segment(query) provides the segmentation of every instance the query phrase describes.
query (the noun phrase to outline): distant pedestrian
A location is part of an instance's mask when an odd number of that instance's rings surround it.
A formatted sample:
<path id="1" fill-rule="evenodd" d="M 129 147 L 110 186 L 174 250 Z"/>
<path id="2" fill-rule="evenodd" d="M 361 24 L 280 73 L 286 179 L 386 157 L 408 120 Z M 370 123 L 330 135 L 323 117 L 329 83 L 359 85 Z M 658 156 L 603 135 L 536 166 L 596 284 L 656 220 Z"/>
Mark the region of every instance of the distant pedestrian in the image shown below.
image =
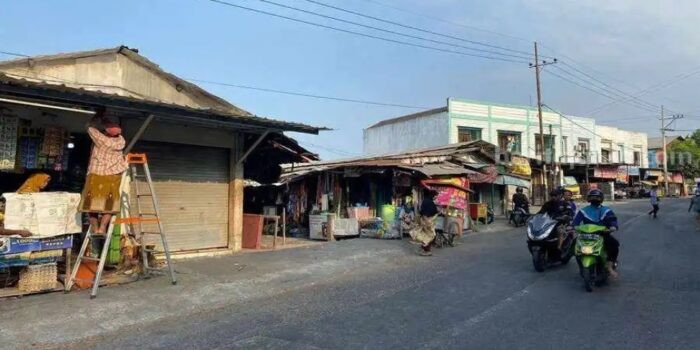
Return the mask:
<path id="1" fill-rule="evenodd" d="M 650 202 L 652 206 L 652 210 L 648 212 L 648 215 L 653 215 L 653 218 L 657 219 L 657 214 L 659 210 L 659 200 L 657 192 L 657 186 L 653 186 L 650 192 Z"/>
<path id="2" fill-rule="evenodd" d="M 700 190 L 696 190 L 695 193 L 694 197 L 691 198 L 691 202 L 688 211 L 689 213 L 694 208 L 696 224 L 696 229 L 700 229 Z"/>
<path id="3" fill-rule="evenodd" d="M 420 255 L 427 256 L 432 255 L 431 246 L 436 236 L 434 222 L 434 220 L 438 213 L 438 208 L 434 202 L 434 198 L 438 193 L 430 189 L 424 189 L 423 198 L 419 210 L 418 225 L 411 232 L 412 238 L 421 244 L 421 250 Z"/>

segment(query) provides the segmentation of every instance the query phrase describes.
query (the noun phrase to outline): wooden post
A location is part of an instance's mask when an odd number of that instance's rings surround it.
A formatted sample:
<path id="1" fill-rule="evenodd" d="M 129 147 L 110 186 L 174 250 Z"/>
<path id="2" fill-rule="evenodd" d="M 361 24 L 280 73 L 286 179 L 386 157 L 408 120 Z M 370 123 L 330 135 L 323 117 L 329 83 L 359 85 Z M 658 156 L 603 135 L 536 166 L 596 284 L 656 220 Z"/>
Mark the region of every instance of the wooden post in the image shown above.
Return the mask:
<path id="1" fill-rule="evenodd" d="M 228 206 L 229 204 L 228 217 L 228 249 L 235 252 L 242 250 L 243 217 L 244 181 L 244 164 L 238 161 L 242 158 L 244 143 L 244 134 L 240 133 L 235 133 L 233 137 L 234 143 L 231 148 L 230 153 L 229 197 Z"/>
<path id="2" fill-rule="evenodd" d="M 283 246 L 287 245 L 286 244 L 286 204 L 283 208 L 282 213 L 282 224 L 283 242 Z"/>

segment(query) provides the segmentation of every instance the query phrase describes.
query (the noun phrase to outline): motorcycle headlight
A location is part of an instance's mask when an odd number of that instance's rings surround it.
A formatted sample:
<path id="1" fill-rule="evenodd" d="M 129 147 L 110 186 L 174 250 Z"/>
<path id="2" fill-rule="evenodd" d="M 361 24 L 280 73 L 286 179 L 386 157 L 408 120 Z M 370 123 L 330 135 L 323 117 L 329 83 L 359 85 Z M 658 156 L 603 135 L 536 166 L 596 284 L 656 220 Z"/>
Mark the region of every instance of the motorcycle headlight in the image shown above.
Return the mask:
<path id="1" fill-rule="evenodd" d="M 528 239 L 529 237 L 531 240 L 535 240 L 535 239 L 534 235 L 533 235 L 530 227 L 528 225 L 527 230 Z"/>
<path id="2" fill-rule="evenodd" d="M 593 254 L 593 247 L 591 246 L 585 246 L 581 247 L 581 253 L 584 254 L 588 255 Z"/>

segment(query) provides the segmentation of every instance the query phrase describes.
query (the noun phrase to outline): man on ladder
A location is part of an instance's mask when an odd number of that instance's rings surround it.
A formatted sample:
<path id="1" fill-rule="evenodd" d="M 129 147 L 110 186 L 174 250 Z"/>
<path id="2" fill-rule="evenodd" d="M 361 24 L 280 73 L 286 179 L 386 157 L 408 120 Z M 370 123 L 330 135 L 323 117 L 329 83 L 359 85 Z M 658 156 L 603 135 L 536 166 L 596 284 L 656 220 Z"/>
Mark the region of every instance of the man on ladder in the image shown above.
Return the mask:
<path id="1" fill-rule="evenodd" d="M 71 275 L 66 284 L 66 291 L 70 291 L 76 279 L 77 273 L 83 260 L 97 262 L 97 267 L 92 285 L 91 299 L 96 296 L 115 224 L 128 224 L 133 235 L 133 224 L 138 223 L 140 230 L 140 242 L 145 275 L 154 268 L 149 267 L 146 259 L 147 254 L 142 223 L 144 213 L 141 213 L 140 196 L 150 196 L 153 203 L 154 213 L 150 213 L 152 222 L 157 222 L 158 230 L 155 234 L 160 234 L 172 283 L 176 283 L 174 271 L 160 218 L 157 202 L 145 155 L 140 155 L 131 166 L 131 178 L 136 188 L 138 217 L 130 217 L 128 201 L 129 195 L 122 195 L 130 190 L 125 188 L 127 172 L 130 164 L 124 156 L 125 141 L 121 133 L 121 128 L 116 122 L 105 117 L 103 109 L 88 123 L 87 131 L 93 142 L 87 177 L 80 206 L 80 211 L 88 213 L 90 226 L 85 237 Z M 136 165 L 143 165 L 149 190 L 147 194 L 139 195 Z M 87 256 L 87 246 L 96 238 L 103 238 L 103 244 L 98 257 Z M 115 214 L 122 212 L 122 218 L 115 221 Z"/>

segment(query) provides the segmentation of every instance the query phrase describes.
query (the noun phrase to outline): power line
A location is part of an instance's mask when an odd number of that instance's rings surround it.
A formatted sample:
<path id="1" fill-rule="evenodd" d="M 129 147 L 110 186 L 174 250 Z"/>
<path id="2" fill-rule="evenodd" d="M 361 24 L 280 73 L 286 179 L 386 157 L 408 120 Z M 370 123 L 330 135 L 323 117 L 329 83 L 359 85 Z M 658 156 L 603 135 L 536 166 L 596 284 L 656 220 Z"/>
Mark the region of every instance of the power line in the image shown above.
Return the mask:
<path id="1" fill-rule="evenodd" d="M 559 78 L 572 84 L 573 84 L 597 94 L 612 100 L 617 100 L 615 101 L 619 100 L 617 99 L 597 90 L 581 84 L 577 82 L 558 74 L 551 71 L 544 71 L 544 72 Z M 654 112 L 656 111 L 645 107 L 633 104 L 630 104 L 631 106 L 642 109 L 648 111 Z"/>
<path id="2" fill-rule="evenodd" d="M 481 55 L 452 50 L 431 46 L 408 42 L 359 32 L 331 26 L 309 21 L 291 17 L 249 7 L 239 5 L 219 0 L 208 0 L 208 1 L 248 11 L 288 20 L 309 25 L 323 28 L 345 33 L 398 44 L 402 45 L 416 47 L 436 51 L 449 53 L 494 60 L 516 63 L 527 63 L 526 61 L 522 61 L 500 57 Z"/>
<path id="3" fill-rule="evenodd" d="M 646 104 L 650 106 L 658 109 L 659 107 L 652 104 L 648 102 L 642 100 L 637 97 L 633 96 L 630 94 L 615 87 L 610 85 L 599 79 L 598 79 L 591 75 L 571 65 L 564 61 L 562 64 L 587 77 L 598 83 L 602 84 L 602 85 L 611 89 L 621 94 L 641 103 Z"/>
<path id="4" fill-rule="evenodd" d="M 430 34 L 452 39 L 477 45 L 525 55 L 531 57 L 531 53 L 523 51 L 511 49 L 504 47 L 473 40 L 465 39 L 461 37 L 445 34 L 422 28 L 393 21 L 388 20 L 374 16 L 369 15 L 356 11 L 350 10 L 318 1 L 314 0 L 304 0 L 317 5 L 366 18 L 385 23 Z"/>
<path id="5" fill-rule="evenodd" d="M 417 12 L 394 6 L 383 3 L 379 1 L 373 0 L 363 0 L 383 7 L 388 8 L 401 12 L 407 13 L 415 16 L 424 18 L 462 28 L 486 33 L 496 35 L 514 40 L 532 42 L 532 40 L 524 38 L 498 32 L 494 31 L 473 26 L 466 25 L 441 18 L 430 16 L 423 13 Z"/>
<path id="6" fill-rule="evenodd" d="M 627 99 L 627 96 L 605 88 L 591 83 L 590 81 L 580 77 L 573 73 L 567 70 L 563 69 L 559 67 L 554 67 L 568 76 L 589 86 L 603 92 L 616 98 L 616 100 L 621 99 Z M 636 103 L 630 101 L 626 101 L 629 105 L 641 106 L 644 108 L 648 109 L 650 108 L 657 111 L 660 107 L 650 104 L 645 102 L 644 104 Z"/>
<path id="7" fill-rule="evenodd" d="M 10 55 L 10 56 L 23 57 L 30 57 L 30 56 L 22 54 L 12 52 L 4 51 L 0 51 L 1 54 Z"/>
<path id="8" fill-rule="evenodd" d="M 657 83 L 635 93 L 638 96 L 642 96 L 647 94 L 653 91 L 664 89 L 678 82 L 686 79 L 691 77 L 696 74 L 700 73 L 700 68 L 696 68 L 688 72 L 676 75 L 670 79 Z M 609 102 L 594 109 L 590 112 L 588 114 L 596 113 L 618 102 Z"/>
<path id="9" fill-rule="evenodd" d="M 575 121 L 562 113 L 549 106 L 545 104 L 542 105 L 546 107 L 548 107 L 547 108 L 560 116 L 565 119 L 569 120 L 572 124 L 576 125 L 581 128 L 600 138 L 604 139 L 606 138 L 596 133 L 595 131 L 591 130 Z"/>
<path id="10" fill-rule="evenodd" d="M 332 153 L 343 156 L 359 156 L 359 154 L 345 151 L 342 150 L 316 144 L 304 141 L 301 141 L 297 140 L 298 143 L 312 147 L 314 147 L 320 149 L 325 150 Z"/>
<path id="11" fill-rule="evenodd" d="M 292 91 L 267 88 L 245 85 L 220 82 L 189 78 L 185 79 L 190 81 L 209 84 L 230 87 L 253 90 L 273 93 L 304 97 L 329 100 L 362 104 L 382 106 L 395 107 L 414 109 L 422 109 L 420 110 L 430 109 L 430 107 L 415 106 L 399 104 L 379 102 L 375 101 L 355 99 L 340 97 L 318 95 Z"/>
<path id="12" fill-rule="evenodd" d="M 316 12 L 303 9 L 297 7 L 291 6 L 268 0 L 257 0 L 264 3 L 310 15 L 332 20 L 365 28 L 391 34 L 438 44 L 457 47 L 472 51 L 481 52 L 515 58 L 525 59 L 529 59 L 529 57 L 525 57 L 518 55 L 503 53 L 489 50 L 475 48 L 432 39 L 396 31 L 386 29 L 340 18 L 323 14 Z"/>

